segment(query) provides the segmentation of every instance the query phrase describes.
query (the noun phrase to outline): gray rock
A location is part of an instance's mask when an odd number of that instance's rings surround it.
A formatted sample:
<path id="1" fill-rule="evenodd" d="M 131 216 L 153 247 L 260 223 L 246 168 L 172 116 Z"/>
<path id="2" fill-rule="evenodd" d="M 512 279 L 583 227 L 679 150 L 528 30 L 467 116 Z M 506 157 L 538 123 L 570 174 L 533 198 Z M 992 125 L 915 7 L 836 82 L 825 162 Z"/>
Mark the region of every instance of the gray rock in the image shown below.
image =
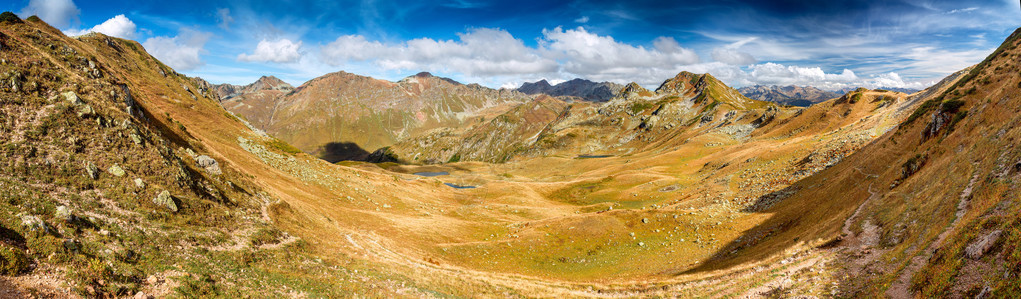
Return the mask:
<path id="1" fill-rule="evenodd" d="M 144 181 L 140 178 L 135 178 L 134 181 L 135 186 L 139 189 L 144 189 L 146 185 L 145 185 Z"/>
<path id="2" fill-rule="evenodd" d="M 85 161 L 84 163 L 84 167 L 86 171 L 87 176 L 92 179 L 97 179 L 98 177 L 98 168 L 90 161 Z"/>
<path id="3" fill-rule="evenodd" d="M 69 91 L 62 94 L 66 100 L 72 104 L 76 105 L 80 105 L 84 103 L 83 102 L 74 92 L 70 91 Z"/>
<path id="4" fill-rule="evenodd" d="M 204 168 L 208 172 L 212 174 L 219 175 L 222 173 L 220 169 L 216 160 L 208 156 L 204 155 L 200 155 L 195 158 L 196 162 L 198 166 Z"/>
<path id="5" fill-rule="evenodd" d="M 86 117 L 91 116 L 95 114 L 95 110 L 89 105 L 82 105 L 77 109 L 77 113 L 78 117 Z"/>
<path id="6" fill-rule="evenodd" d="M 124 176 L 126 174 L 125 170 L 115 163 L 114 165 L 110 167 L 107 171 L 109 173 L 115 176 L 120 177 Z"/>
<path id="7" fill-rule="evenodd" d="M 48 233 L 52 231 L 47 224 L 43 220 L 36 216 L 28 215 L 21 216 L 22 224 L 26 228 L 31 231 L 37 232 Z"/>
<path id="8" fill-rule="evenodd" d="M 158 196 L 153 199 L 153 202 L 156 204 L 167 208 L 174 212 L 178 212 L 178 208 L 172 197 L 168 191 L 164 190 Z"/>
<path id="9" fill-rule="evenodd" d="M 55 218 L 67 222 L 71 222 L 73 221 L 75 217 L 69 208 L 63 205 L 56 207 L 55 216 Z"/>
<path id="10" fill-rule="evenodd" d="M 136 144 L 142 144 L 142 140 L 140 136 L 139 135 L 134 133 L 130 133 L 129 136 L 132 141 Z"/>
<path id="11" fill-rule="evenodd" d="M 996 230 L 979 238 L 967 247 L 966 246 L 965 253 L 966 257 L 973 259 L 978 259 L 985 255 L 990 248 L 995 244 L 1002 234 L 1002 230 Z"/>
<path id="12" fill-rule="evenodd" d="M 641 221 L 643 223 L 649 223 L 649 219 L 647 218 L 642 218 Z"/>

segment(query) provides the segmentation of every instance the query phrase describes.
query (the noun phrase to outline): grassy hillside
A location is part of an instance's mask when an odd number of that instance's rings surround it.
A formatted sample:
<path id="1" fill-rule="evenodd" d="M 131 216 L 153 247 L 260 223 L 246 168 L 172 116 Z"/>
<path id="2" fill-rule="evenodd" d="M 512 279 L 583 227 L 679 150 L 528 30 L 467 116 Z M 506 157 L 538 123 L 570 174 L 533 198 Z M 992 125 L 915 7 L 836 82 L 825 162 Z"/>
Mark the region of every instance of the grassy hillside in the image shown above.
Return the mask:
<path id="1" fill-rule="evenodd" d="M 652 92 L 630 85 L 622 97 L 603 104 L 569 103 L 544 96 L 520 104 L 475 86 L 458 84 L 423 74 L 396 83 L 337 73 L 309 82 L 279 102 L 268 136 L 222 108 L 207 83 L 178 74 L 147 54 L 138 43 L 94 34 L 72 38 L 36 19 L 0 22 L 0 168 L 0 285 L 3 296 L 130 296 L 139 292 L 160 297 L 731 297 L 743 296 L 960 297 L 987 294 L 1016 297 L 1018 270 L 1016 186 L 1021 170 L 1018 143 L 1019 32 L 984 62 L 914 95 L 864 89 L 806 108 L 786 108 L 745 98 L 711 76 L 681 73 Z M 358 132 L 357 149 L 409 137 L 390 149 L 399 159 L 442 164 L 330 163 L 301 152 L 348 135 L 330 131 Z M 441 129 L 413 139 L 430 128 Z"/>

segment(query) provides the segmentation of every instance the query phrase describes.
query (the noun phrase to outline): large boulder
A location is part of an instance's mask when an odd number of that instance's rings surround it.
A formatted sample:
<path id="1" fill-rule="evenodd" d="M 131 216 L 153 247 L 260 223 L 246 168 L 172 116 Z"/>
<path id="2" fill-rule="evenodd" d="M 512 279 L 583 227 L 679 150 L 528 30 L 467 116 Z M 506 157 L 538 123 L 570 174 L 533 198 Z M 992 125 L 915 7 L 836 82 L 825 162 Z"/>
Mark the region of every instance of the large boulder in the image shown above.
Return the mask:
<path id="1" fill-rule="evenodd" d="M 48 233 L 52 232 L 49 226 L 40 218 L 36 216 L 28 215 L 21 215 L 22 225 L 30 231 L 41 233 Z"/>
<path id="2" fill-rule="evenodd" d="M 219 175 L 222 173 L 220 169 L 216 160 L 208 156 L 204 155 L 200 155 L 195 158 L 196 162 L 198 166 L 204 168 L 208 172 L 215 175 Z"/>
<path id="3" fill-rule="evenodd" d="M 54 215 L 56 219 L 61 220 L 65 222 L 72 223 L 75 219 L 75 217 L 72 212 L 67 206 L 61 205 L 56 208 L 55 213 Z"/>
<path id="4" fill-rule="evenodd" d="M 174 212 L 178 212 L 178 208 L 173 198 L 168 191 L 164 190 L 155 197 L 153 201 L 156 205 L 164 207 Z"/>

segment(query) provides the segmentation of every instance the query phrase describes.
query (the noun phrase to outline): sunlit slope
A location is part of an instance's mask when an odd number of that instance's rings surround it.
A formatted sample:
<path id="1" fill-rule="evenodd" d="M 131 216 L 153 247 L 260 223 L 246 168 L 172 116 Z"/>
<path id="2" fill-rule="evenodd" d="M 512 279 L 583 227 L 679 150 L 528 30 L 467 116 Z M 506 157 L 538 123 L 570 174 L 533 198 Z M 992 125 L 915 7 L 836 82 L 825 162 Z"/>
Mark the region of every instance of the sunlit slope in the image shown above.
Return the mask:
<path id="1" fill-rule="evenodd" d="M 341 72 L 336 72 L 312 79 L 274 101 L 256 101 L 245 103 L 253 107 L 226 105 L 228 109 L 246 117 L 260 117 L 263 111 L 272 111 L 272 118 L 264 124 L 267 132 L 292 144 L 302 150 L 321 157 L 342 156 L 331 161 L 342 159 L 365 159 L 367 154 L 398 141 L 416 136 L 430 129 L 442 127 L 458 126 L 473 121 L 476 116 L 486 114 L 488 109 L 501 109 L 505 111 L 507 105 L 520 103 L 533 97 L 515 91 L 489 89 L 476 84 L 465 85 L 449 79 L 421 73 L 396 82 L 392 82 Z"/>
<path id="2" fill-rule="evenodd" d="M 960 80 L 920 94 L 935 95 L 911 110 L 900 126 L 836 165 L 794 184 L 786 198 L 764 212 L 771 214 L 769 220 L 750 231 L 748 235 L 769 236 L 727 244 L 726 249 L 737 254 L 719 254 L 714 262 L 701 269 L 720 269 L 783 251 L 801 251 L 809 256 L 833 255 L 833 270 L 841 280 L 840 294 L 845 296 L 944 297 L 973 296 L 983 292 L 996 297 L 1013 297 L 1018 295 L 1017 242 L 1019 237 L 1017 195 L 1021 154 L 1016 151 L 1019 129 L 1018 98 L 1021 81 L 1019 77 L 1019 30 L 1010 36 L 1001 47 L 980 64 L 959 74 Z M 822 244 L 829 244 L 823 249 L 811 249 Z"/>

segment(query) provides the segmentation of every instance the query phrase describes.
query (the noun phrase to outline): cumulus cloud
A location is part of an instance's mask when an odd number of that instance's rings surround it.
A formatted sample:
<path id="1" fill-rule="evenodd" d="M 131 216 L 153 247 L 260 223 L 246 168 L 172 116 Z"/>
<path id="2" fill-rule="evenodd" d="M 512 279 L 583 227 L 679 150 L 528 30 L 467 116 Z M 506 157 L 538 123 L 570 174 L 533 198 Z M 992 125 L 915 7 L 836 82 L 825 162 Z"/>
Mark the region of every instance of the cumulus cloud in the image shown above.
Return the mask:
<path id="1" fill-rule="evenodd" d="M 36 15 L 44 21 L 53 26 L 59 28 L 65 28 L 78 21 L 79 10 L 72 0 L 30 0 L 28 5 L 21 12 L 22 16 Z"/>
<path id="2" fill-rule="evenodd" d="M 556 71 L 557 65 L 555 61 L 541 57 L 536 50 L 528 47 L 520 40 L 515 38 L 505 31 L 498 29 L 481 28 L 469 30 L 465 33 L 458 34 L 459 40 L 436 40 L 429 38 L 421 38 L 410 40 L 400 44 L 386 44 L 376 41 L 368 41 L 363 36 L 355 35 L 342 36 L 321 48 L 322 60 L 331 65 L 342 65 L 350 61 L 371 61 L 387 70 L 413 70 L 450 71 L 472 76 L 495 76 L 521 74 L 546 73 Z"/>
<path id="3" fill-rule="evenodd" d="M 620 42 L 609 36 L 601 36 L 587 31 L 582 27 L 566 30 L 558 27 L 551 30 L 543 30 L 541 44 L 546 54 L 562 62 L 563 71 L 573 75 L 598 80 L 608 80 L 619 81 L 629 75 L 637 75 L 641 78 L 631 79 L 647 82 L 658 80 L 653 78 L 664 78 L 676 73 L 681 66 L 696 64 L 701 60 L 694 51 L 682 47 L 673 38 L 661 37 L 655 40 L 652 49 Z"/>
<path id="4" fill-rule="evenodd" d="M 135 37 L 137 28 L 134 22 L 133 22 L 122 14 L 110 19 L 89 29 L 79 31 L 73 30 L 64 31 L 66 35 L 80 35 L 92 32 L 99 32 L 111 36 L 128 39 L 131 39 Z"/>
<path id="5" fill-rule="evenodd" d="M 733 86 L 762 85 L 809 85 L 831 90 L 862 86 L 870 88 L 885 87 L 922 88 L 932 84 L 906 80 L 895 72 L 863 77 L 848 69 L 828 74 L 822 68 L 757 62 L 754 56 L 740 50 L 748 44 L 761 44 L 758 38 L 744 38 L 732 40 L 730 44 L 711 51 L 713 61 L 703 62 L 698 54 L 669 37 L 661 37 L 652 41 L 650 46 L 634 45 L 616 40 L 612 37 L 595 34 L 582 28 L 568 29 L 558 28 L 543 30 L 537 46 L 531 48 L 504 30 L 481 28 L 459 34 L 458 40 L 439 40 L 421 38 L 393 44 L 370 40 L 360 35 L 345 35 L 319 48 L 319 55 L 314 57 L 327 65 L 348 67 L 370 65 L 383 70 L 428 71 L 460 75 L 462 79 L 488 83 L 492 86 L 517 87 L 522 82 L 531 82 L 545 78 L 553 84 L 578 77 L 596 81 L 609 81 L 621 83 L 634 82 L 652 88 L 682 71 L 709 73 Z M 933 52 L 927 48 L 904 55 L 922 56 Z"/>
<path id="6" fill-rule="evenodd" d="M 265 62 L 288 63 L 298 61 L 302 56 L 299 51 L 302 44 L 301 40 L 295 43 L 288 39 L 281 39 L 274 41 L 268 41 L 264 39 L 259 42 L 253 54 L 241 54 L 236 58 L 240 61 L 253 62 Z"/>
<path id="7" fill-rule="evenodd" d="M 168 37 L 160 36 L 147 39 L 143 44 L 147 51 L 162 62 L 177 70 L 192 70 L 204 65 L 201 55 L 206 53 L 204 46 L 212 34 L 191 29 L 183 28 L 176 37 Z"/>

